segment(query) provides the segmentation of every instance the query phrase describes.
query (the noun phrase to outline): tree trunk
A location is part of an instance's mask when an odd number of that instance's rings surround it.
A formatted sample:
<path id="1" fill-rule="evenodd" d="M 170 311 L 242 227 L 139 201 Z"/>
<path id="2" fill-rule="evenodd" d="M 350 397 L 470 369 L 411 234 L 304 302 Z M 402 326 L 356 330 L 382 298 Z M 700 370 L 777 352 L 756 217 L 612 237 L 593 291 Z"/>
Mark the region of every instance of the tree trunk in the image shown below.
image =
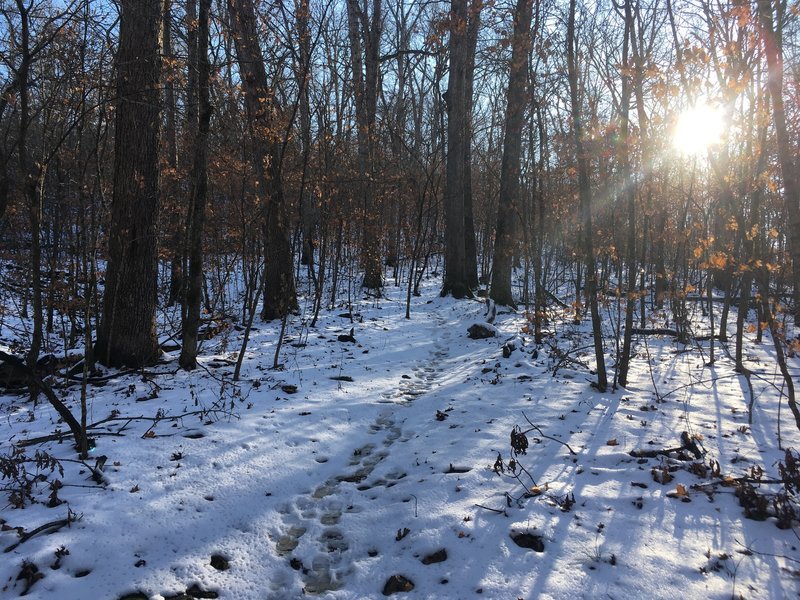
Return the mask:
<path id="1" fill-rule="evenodd" d="M 38 192 L 40 180 L 42 176 L 39 166 L 31 163 L 28 145 L 28 132 L 31 121 L 30 112 L 29 77 L 31 64 L 30 31 L 29 9 L 22 0 L 16 0 L 20 18 L 20 41 L 21 60 L 17 73 L 19 84 L 19 102 L 20 108 L 18 142 L 19 167 L 22 181 L 22 194 L 27 203 L 31 229 L 30 234 L 31 245 L 29 258 L 32 295 L 33 327 L 30 346 L 26 359 L 28 367 L 34 369 L 41 348 L 43 333 L 41 266 L 41 244 L 40 240 L 42 207 L 40 194 Z M 38 393 L 35 389 L 31 388 L 32 397 Z"/>
<path id="2" fill-rule="evenodd" d="M 626 304 L 622 351 L 619 360 L 618 382 L 621 387 L 627 386 L 632 342 L 634 313 L 636 301 L 635 289 L 636 285 L 636 232 L 635 189 L 630 156 L 631 141 L 630 137 L 630 111 L 631 89 L 629 77 L 626 72 L 623 76 L 621 96 L 621 121 L 620 158 L 627 217 L 626 266 Z M 626 0 L 624 8 L 625 26 L 622 63 L 625 70 L 629 69 L 629 41 L 633 35 L 634 21 L 631 8 L 631 0 Z"/>
<path id="3" fill-rule="evenodd" d="M 520 162 L 522 126 L 524 121 L 528 65 L 528 59 L 532 42 L 530 30 L 531 26 L 533 0 L 517 0 L 513 21 L 514 29 L 512 40 L 512 51 L 507 94 L 507 105 L 505 119 L 505 134 L 501 167 L 500 184 L 490 298 L 500 305 L 516 307 L 512 292 L 512 261 L 518 247 L 517 236 L 520 206 Z"/>
<path id="4" fill-rule="evenodd" d="M 578 175 L 578 185 L 581 219 L 583 233 L 582 237 L 585 268 L 586 293 L 590 306 L 597 373 L 597 389 L 603 393 L 607 388 L 607 379 L 603 345 L 602 330 L 597 297 L 597 280 L 593 247 L 593 236 L 591 207 L 592 203 L 588 160 L 583 143 L 583 128 L 578 91 L 579 76 L 576 61 L 576 45 L 575 26 L 576 0 L 570 0 L 570 7 L 567 32 L 567 57 L 570 91 L 571 109 Z"/>
<path id="5" fill-rule="evenodd" d="M 113 189 L 109 238 L 109 255 L 106 273 L 102 319 L 98 331 L 96 354 L 100 361 L 111 366 L 139 366 L 154 363 L 159 355 L 155 324 L 157 293 L 157 225 L 159 205 L 159 163 L 161 44 L 161 34 L 163 2 L 159 0 L 121 0 L 119 43 L 117 55 L 117 94 Z"/>
<path id="6" fill-rule="evenodd" d="M 372 14 L 368 15 L 362 10 L 357 0 L 347 0 L 348 28 L 350 42 L 357 127 L 358 164 L 361 177 L 360 194 L 362 217 L 362 236 L 361 265 L 364 271 L 363 287 L 379 292 L 383 286 L 383 276 L 381 258 L 381 236 L 380 213 L 375 187 L 377 134 L 375 130 L 379 76 L 379 58 L 382 10 L 381 0 L 373 0 Z"/>
<path id="7" fill-rule="evenodd" d="M 786 4 L 782 2 L 775 2 L 775 8 L 772 0 L 758 0 L 758 9 L 761 35 L 768 66 L 768 86 L 772 105 L 773 119 L 778 149 L 778 156 L 783 182 L 783 193 L 786 213 L 788 218 L 787 238 L 792 259 L 794 302 L 794 324 L 800 323 L 800 188 L 793 158 L 793 144 L 788 133 L 783 95 L 782 25 Z"/>
<path id="8" fill-rule="evenodd" d="M 302 229 L 302 239 L 301 264 L 309 266 L 308 272 L 313 281 L 316 276 L 314 264 L 315 248 L 317 244 L 315 231 L 318 227 L 319 217 L 314 194 L 307 190 L 306 182 L 311 150 L 311 120 L 309 87 L 311 63 L 311 39 L 309 27 L 310 12 L 309 0 L 298 0 L 295 5 L 296 29 L 299 47 L 298 62 L 295 75 L 298 87 L 298 106 L 300 129 L 300 141 L 302 145 L 302 169 L 299 206 Z"/>
<path id="9" fill-rule="evenodd" d="M 175 85 L 173 71 L 168 68 L 165 75 L 164 88 L 165 117 L 164 122 L 164 140 L 166 151 L 166 162 L 168 167 L 174 174 L 177 170 L 178 163 Z M 181 251 L 182 245 L 180 231 L 181 225 L 178 211 L 173 208 L 168 218 L 170 230 L 171 243 L 170 276 L 169 291 L 167 305 L 172 306 L 178 302 L 183 303 L 183 269 Z M 172 18 L 172 0 L 166 0 L 163 15 L 163 30 L 162 35 L 163 55 L 169 60 L 174 59 L 171 30 Z M 166 198 L 171 194 L 177 195 L 175 189 L 164 190 Z"/>
<path id="10" fill-rule="evenodd" d="M 481 23 L 481 11 L 483 7 L 483 0 L 472 0 L 468 10 L 467 43 L 466 55 L 467 59 L 465 71 L 466 83 L 465 95 L 466 107 L 466 123 L 464 163 L 464 213 L 465 247 L 465 267 L 467 284 L 472 289 L 477 288 L 479 284 L 477 264 L 477 254 L 473 208 L 472 177 L 472 132 L 475 61 L 478 36 Z"/>
<path id="11" fill-rule="evenodd" d="M 759 229 L 761 218 L 761 201 L 762 191 L 760 187 L 753 185 L 751 193 L 751 197 L 749 221 L 746 223 L 744 212 L 740 212 L 739 232 L 742 240 L 742 260 L 745 264 L 745 269 L 741 278 L 737 311 L 734 358 L 736 372 L 747 373 L 744 363 L 743 341 L 746 320 L 750 309 L 750 304 L 754 279 L 756 259 L 760 258 L 757 254 L 756 233 Z M 753 174 L 754 178 L 760 177 L 766 166 L 767 129 L 766 125 L 761 125 L 758 137 L 758 156 Z M 761 99 L 755 106 L 754 114 L 758 114 L 761 109 Z M 752 147 L 750 147 L 748 154 L 752 154 Z"/>
<path id="12" fill-rule="evenodd" d="M 209 36 L 209 13 L 211 0 L 200 0 L 199 5 L 197 48 L 197 87 L 199 118 L 197 133 L 195 137 L 193 172 L 191 183 L 190 225 L 188 230 L 189 272 L 186 299 L 187 316 L 183 329 L 182 347 L 179 363 L 182 368 L 189 370 L 196 367 L 198 332 L 202 295 L 203 265 L 203 230 L 208 183 L 207 165 L 208 161 L 208 138 L 212 109 L 209 92 L 210 80 L 210 68 L 208 56 Z"/>
<path id="13" fill-rule="evenodd" d="M 466 93 L 467 7 L 466 0 L 451 0 L 449 53 L 450 57 L 448 88 L 446 95 L 446 101 L 448 118 L 447 129 L 446 185 L 445 196 L 445 269 L 442 296 L 450 294 L 455 298 L 471 297 L 472 293 L 468 283 L 466 268 L 464 186 L 464 161 L 466 138 Z"/>
<path id="14" fill-rule="evenodd" d="M 540 102 L 536 101 L 535 107 L 539 141 L 539 158 L 537 167 L 538 175 L 538 190 L 534 189 L 535 207 L 535 228 L 534 232 L 535 236 L 534 277 L 536 289 L 535 294 L 534 327 L 535 343 L 539 346 L 543 341 L 542 327 L 546 314 L 546 294 L 543 269 L 544 253 L 545 188 L 545 176 L 547 148 L 547 132 Z"/>
<path id="15" fill-rule="evenodd" d="M 257 194 L 267 203 L 264 226 L 266 270 L 261 318 L 267 320 L 278 318 L 297 308 L 297 302 L 293 270 L 293 261 L 282 181 L 282 141 L 278 133 L 278 118 L 279 108 L 272 89 L 268 85 L 264 62 L 257 33 L 255 10 L 252 0 L 228 0 L 239 67 L 242 79 L 248 123 L 253 140 L 252 160 L 256 182 Z"/>

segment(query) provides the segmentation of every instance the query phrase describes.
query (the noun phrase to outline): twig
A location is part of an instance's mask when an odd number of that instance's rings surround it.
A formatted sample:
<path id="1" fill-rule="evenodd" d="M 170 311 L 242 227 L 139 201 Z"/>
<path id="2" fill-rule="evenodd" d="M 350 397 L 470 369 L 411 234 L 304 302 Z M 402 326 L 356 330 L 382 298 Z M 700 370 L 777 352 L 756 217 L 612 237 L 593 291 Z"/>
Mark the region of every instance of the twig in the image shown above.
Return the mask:
<path id="1" fill-rule="evenodd" d="M 647 342 L 647 337 L 643 337 L 644 342 L 648 368 L 653 389 L 657 399 L 660 402 L 662 402 L 664 398 L 659 392 L 658 387 L 656 383 L 655 378 L 653 371 L 653 366 L 651 361 L 651 357 L 648 343 Z"/>
<path id="2" fill-rule="evenodd" d="M 571 454 L 577 456 L 577 453 L 571 448 L 569 444 L 563 441 L 553 437 L 547 435 L 542 432 L 541 428 L 531 422 L 523 411 L 523 416 L 526 420 L 531 426 L 532 430 L 536 430 L 541 437 L 557 442 L 565 446 Z"/>
<path id="3" fill-rule="evenodd" d="M 63 432 L 45 436 L 41 436 L 36 438 L 23 439 L 16 443 L 16 446 L 21 447 L 26 447 L 51 441 L 60 441 L 70 436 L 71 432 Z M 122 436 L 122 434 L 118 432 L 97 432 L 92 434 L 93 437 L 110 436 Z"/>
<path id="4" fill-rule="evenodd" d="M 536 481 L 525 467 L 517 460 L 516 465 L 521 471 L 528 475 L 534 487 L 537 487 L 538 485 Z M 513 473 L 518 482 L 524 487 L 526 491 L 530 493 L 531 491 L 527 486 L 521 479 L 517 473 Z"/>
<path id="5" fill-rule="evenodd" d="M 703 380 L 692 381 L 691 383 L 685 384 L 674 388 L 668 392 L 658 397 L 662 400 L 677 392 L 687 388 L 690 388 L 696 385 L 713 384 L 720 380 L 725 379 L 738 377 L 740 373 L 733 373 L 735 374 L 718 376 Z"/>
<path id="6" fill-rule="evenodd" d="M 664 328 L 632 328 L 631 330 L 632 334 L 645 335 L 663 335 L 675 337 L 679 337 L 680 335 L 678 331 L 672 329 Z"/>
<path id="7" fill-rule="evenodd" d="M 757 551 L 746 545 L 741 543 L 738 539 L 734 538 L 734 541 L 746 549 L 746 551 L 761 556 L 766 556 L 783 559 L 789 561 L 800 564 L 800 560 L 796 559 L 790 557 L 785 555 L 765 552 Z"/>
<path id="8" fill-rule="evenodd" d="M 792 483 L 792 480 L 786 479 L 757 479 L 745 476 L 735 478 L 731 477 L 721 480 L 702 483 L 697 483 L 690 486 L 693 489 L 699 489 L 716 486 L 733 487 L 733 483 L 748 483 L 770 485 L 784 485 L 788 483 Z"/>
<path id="9" fill-rule="evenodd" d="M 496 509 L 480 504 L 475 504 L 474 506 L 499 514 L 503 514 L 503 515 L 507 516 L 507 514 L 505 510 Z"/>

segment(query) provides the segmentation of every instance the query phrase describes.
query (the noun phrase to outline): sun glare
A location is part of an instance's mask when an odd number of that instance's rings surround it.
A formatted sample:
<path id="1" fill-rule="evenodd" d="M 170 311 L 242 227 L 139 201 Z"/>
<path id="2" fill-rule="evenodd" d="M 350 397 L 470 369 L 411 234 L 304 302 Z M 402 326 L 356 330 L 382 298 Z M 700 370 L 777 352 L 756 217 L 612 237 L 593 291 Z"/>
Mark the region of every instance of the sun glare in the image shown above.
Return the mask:
<path id="1" fill-rule="evenodd" d="M 703 156 L 710 147 L 721 141 L 724 125 L 723 115 L 721 109 L 702 103 L 698 104 L 679 115 L 673 134 L 673 146 L 679 153 L 689 156 Z"/>

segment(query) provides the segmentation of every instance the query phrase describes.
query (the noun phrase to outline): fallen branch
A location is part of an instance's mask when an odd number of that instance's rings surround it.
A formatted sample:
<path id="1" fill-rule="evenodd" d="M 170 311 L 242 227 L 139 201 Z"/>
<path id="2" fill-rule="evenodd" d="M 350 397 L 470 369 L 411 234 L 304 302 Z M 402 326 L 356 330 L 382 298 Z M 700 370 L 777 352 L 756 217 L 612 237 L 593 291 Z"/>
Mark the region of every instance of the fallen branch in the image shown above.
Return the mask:
<path id="1" fill-rule="evenodd" d="M 793 481 L 788 479 L 758 479 L 745 476 L 739 477 L 735 477 L 726 476 L 719 480 L 702 483 L 690 484 L 691 489 L 700 489 L 717 486 L 728 487 L 732 487 L 736 484 L 744 483 L 761 484 L 785 485 L 788 483 L 793 483 Z"/>
<path id="2" fill-rule="evenodd" d="M 675 330 L 666 328 L 632 328 L 632 334 L 647 335 L 665 335 L 675 337 L 679 337 L 679 333 Z"/>
<path id="3" fill-rule="evenodd" d="M 484 505 L 479 504 L 475 504 L 474 506 L 499 514 L 507 515 L 506 511 L 489 507 Z"/>
<path id="4" fill-rule="evenodd" d="M 15 445 L 21 448 L 52 441 L 60 441 L 69 436 L 71 434 L 67 432 L 62 432 L 39 437 L 20 440 Z M 119 437 L 123 434 L 116 432 L 95 432 L 92 437 L 109 436 L 115 436 Z"/>
<path id="5" fill-rule="evenodd" d="M 784 560 L 796 563 L 800 563 L 800 560 L 791 557 L 786 555 L 772 553 L 754 550 L 753 550 L 751 546 L 748 546 L 739 541 L 738 539 L 734 538 L 734 541 L 746 549 L 743 551 L 736 551 L 743 554 L 750 553 L 755 554 L 761 556 L 765 556 L 784 559 Z"/>
<path id="6" fill-rule="evenodd" d="M 678 447 L 651 450 L 639 449 L 635 449 L 629 452 L 630 456 L 637 458 L 654 458 L 660 456 L 668 456 L 675 453 L 690 452 L 697 459 L 701 458 L 705 452 L 699 447 L 696 439 L 692 437 L 685 431 L 681 433 L 681 439 L 682 445 Z M 683 460 L 692 460 L 688 457 Z"/>
<path id="7" fill-rule="evenodd" d="M 88 439 L 84 444 L 86 434 L 70 411 L 59 399 L 48 384 L 43 381 L 33 370 L 20 359 L 0 350 L 0 359 L 4 362 L 14 371 L 20 374 L 29 385 L 43 393 L 50 403 L 69 427 L 75 439 L 77 448 L 79 449 L 89 447 Z"/>
<path id="8" fill-rule="evenodd" d="M 556 296 L 551 292 L 549 291 L 545 291 L 546 295 L 563 309 L 569 309 L 570 307 L 569 305 Z"/>
<path id="9" fill-rule="evenodd" d="M 45 524 L 21 535 L 20 540 L 5 548 L 4 553 L 8 553 L 12 551 L 20 545 L 37 535 L 44 532 L 55 532 L 66 526 L 70 526 L 71 523 L 80 520 L 80 517 L 76 517 L 69 509 L 67 518 L 54 521 Z"/>

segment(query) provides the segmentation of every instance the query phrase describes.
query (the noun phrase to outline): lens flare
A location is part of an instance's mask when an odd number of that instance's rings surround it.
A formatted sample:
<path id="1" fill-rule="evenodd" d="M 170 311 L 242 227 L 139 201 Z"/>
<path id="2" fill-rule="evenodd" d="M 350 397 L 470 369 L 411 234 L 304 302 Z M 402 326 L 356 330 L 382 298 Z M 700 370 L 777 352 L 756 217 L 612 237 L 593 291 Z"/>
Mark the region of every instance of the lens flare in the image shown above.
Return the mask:
<path id="1" fill-rule="evenodd" d="M 699 103 L 679 115 L 673 133 L 672 143 L 675 150 L 686 156 L 702 156 L 713 146 L 720 142 L 724 131 L 724 117 L 721 109 L 705 103 Z"/>

